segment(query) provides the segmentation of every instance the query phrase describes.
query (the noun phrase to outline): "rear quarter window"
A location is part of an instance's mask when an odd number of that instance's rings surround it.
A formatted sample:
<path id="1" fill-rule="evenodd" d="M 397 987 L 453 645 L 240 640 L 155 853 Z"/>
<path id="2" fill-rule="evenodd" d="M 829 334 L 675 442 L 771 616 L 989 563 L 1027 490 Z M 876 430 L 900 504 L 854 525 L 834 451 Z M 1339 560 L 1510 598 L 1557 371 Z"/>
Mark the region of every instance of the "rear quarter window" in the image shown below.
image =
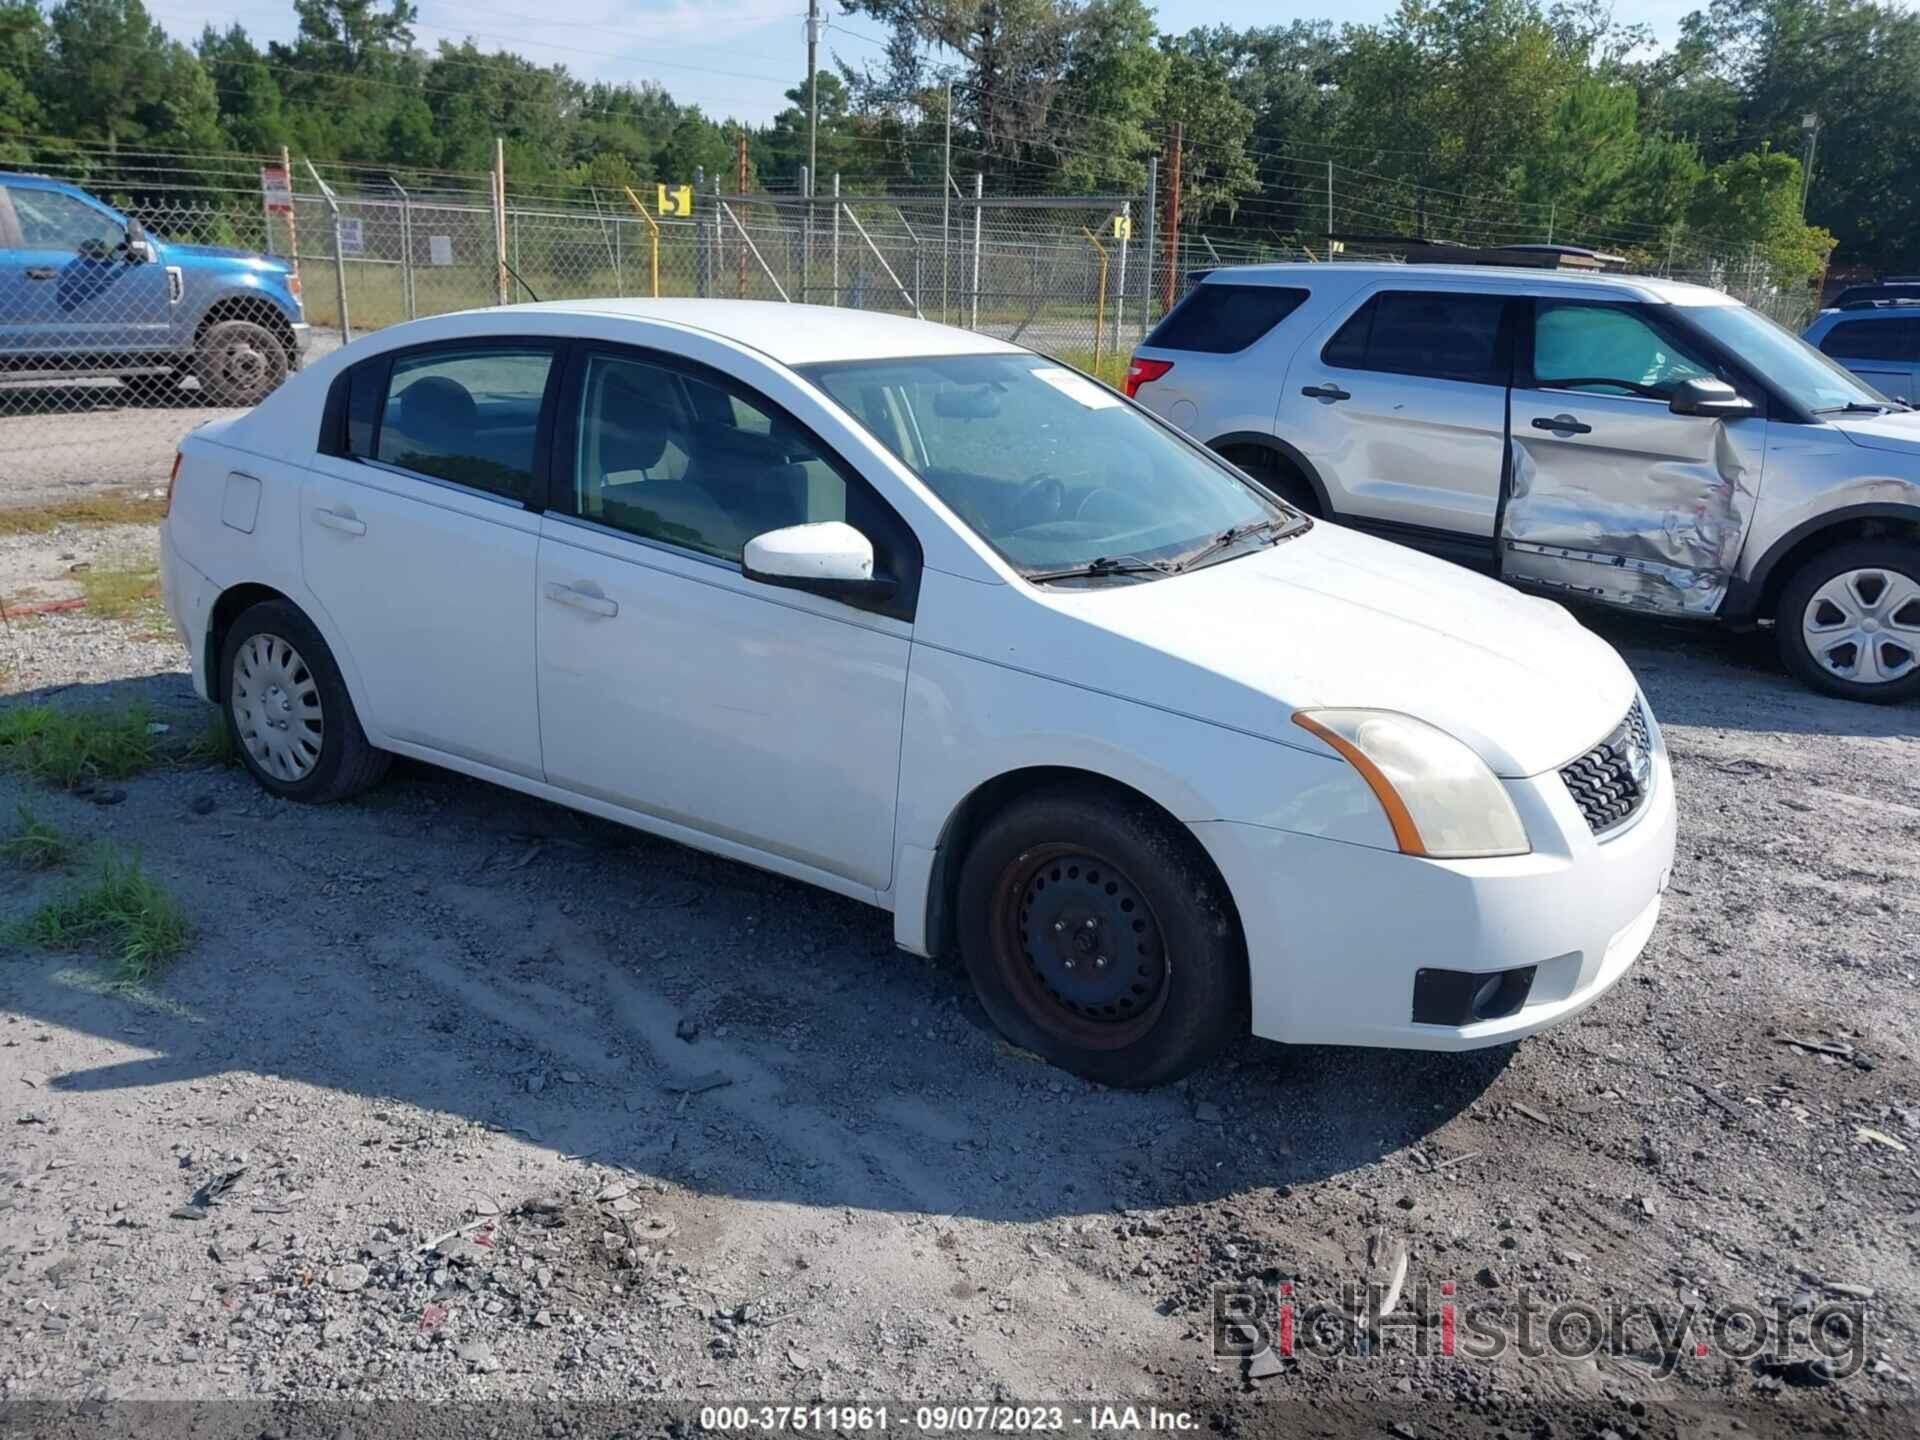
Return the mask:
<path id="1" fill-rule="evenodd" d="M 1820 349 L 1831 356 L 1848 359 L 1920 362 L 1920 319 L 1889 317 L 1848 321 L 1837 324 L 1820 342 Z"/>
<path id="2" fill-rule="evenodd" d="M 1201 283 L 1161 321 L 1144 343 L 1147 347 L 1220 354 L 1245 350 L 1268 333 L 1303 303 L 1310 293 L 1304 289 L 1272 286 Z"/>

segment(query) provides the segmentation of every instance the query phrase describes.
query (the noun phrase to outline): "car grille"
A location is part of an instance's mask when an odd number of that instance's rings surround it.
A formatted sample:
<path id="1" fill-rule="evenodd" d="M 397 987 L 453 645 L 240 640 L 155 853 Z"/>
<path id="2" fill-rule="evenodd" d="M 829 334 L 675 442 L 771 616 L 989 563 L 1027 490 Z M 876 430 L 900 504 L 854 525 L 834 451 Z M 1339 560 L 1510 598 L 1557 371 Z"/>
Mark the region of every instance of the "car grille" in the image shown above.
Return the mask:
<path id="1" fill-rule="evenodd" d="M 1652 753 L 1648 723 L 1642 702 L 1637 699 L 1625 718 L 1601 743 L 1561 769 L 1560 776 L 1594 834 L 1601 834 L 1613 829 L 1632 817 L 1646 800 L 1652 784 Z"/>

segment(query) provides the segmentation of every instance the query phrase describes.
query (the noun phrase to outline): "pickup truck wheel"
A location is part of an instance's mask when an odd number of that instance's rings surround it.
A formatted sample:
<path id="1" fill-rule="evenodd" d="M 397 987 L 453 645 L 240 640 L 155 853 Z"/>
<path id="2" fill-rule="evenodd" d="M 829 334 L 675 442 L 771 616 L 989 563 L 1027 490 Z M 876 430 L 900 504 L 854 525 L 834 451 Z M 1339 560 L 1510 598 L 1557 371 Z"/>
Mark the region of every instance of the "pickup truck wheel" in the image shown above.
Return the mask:
<path id="1" fill-rule="evenodd" d="M 290 357 L 279 339 L 266 327 L 247 320 L 225 320 L 208 327 L 196 343 L 194 370 L 202 388 L 216 405 L 249 406 L 258 402 L 283 382 L 290 370 Z"/>
<path id="2" fill-rule="evenodd" d="M 384 775 L 392 756 L 369 743 L 328 646 L 307 617 L 290 602 L 270 601 L 251 606 L 236 619 L 222 647 L 220 680 L 228 727 L 237 741 L 243 765 L 263 788 L 288 800 L 322 803 L 348 798 L 372 786 Z"/>
<path id="3" fill-rule="evenodd" d="M 1843 544 L 1814 556 L 1790 579 L 1781 594 L 1775 620 L 1776 637 L 1784 663 L 1803 683 L 1834 696 L 1873 703 L 1897 703 L 1920 695 L 1920 544 L 1881 540 Z"/>
<path id="4" fill-rule="evenodd" d="M 988 821 L 968 849 L 959 880 L 960 949 L 984 1009 L 1007 1037 L 1064 1069 L 1106 1085 L 1144 1089 L 1178 1077 L 1207 1060 L 1242 1024 L 1247 962 L 1219 881 L 1191 838 L 1144 806 L 1084 790 L 1062 788 L 1033 793 Z"/>

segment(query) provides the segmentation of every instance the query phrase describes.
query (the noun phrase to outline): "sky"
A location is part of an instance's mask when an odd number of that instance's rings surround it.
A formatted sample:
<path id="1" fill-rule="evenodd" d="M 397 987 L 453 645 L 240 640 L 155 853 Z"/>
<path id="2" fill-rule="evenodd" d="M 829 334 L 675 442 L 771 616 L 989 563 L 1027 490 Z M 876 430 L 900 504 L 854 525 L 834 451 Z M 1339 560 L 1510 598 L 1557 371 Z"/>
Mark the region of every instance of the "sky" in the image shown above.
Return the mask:
<path id="1" fill-rule="evenodd" d="M 782 94 L 805 76 L 805 0 L 418 0 L 417 40 L 425 48 L 470 37 L 484 49 L 511 49 L 543 63 L 560 63 L 584 78 L 617 81 L 657 80 L 683 102 L 697 103 L 712 116 L 762 124 L 787 105 Z M 1333 16 L 1345 21 L 1375 21 L 1394 8 L 1391 0 L 1160 0 L 1154 5 L 1161 30 L 1178 33 L 1206 23 L 1243 27 Z M 296 27 L 290 0 L 147 0 L 150 11 L 175 37 L 191 42 L 209 22 L 223 29 L 237 19 L 257 41 L 292 38 Z M 882 33 L 869 19 L 841 16 L 838 0 L 821 0 L 829 23 L 821 64 L 837 57 L 856 66 L 879 58 Z M 1616 0 L 1616 19 L 1650 24 L 1662 41 L 1675 37 L 1681 17 L 1707 0 Z"/>

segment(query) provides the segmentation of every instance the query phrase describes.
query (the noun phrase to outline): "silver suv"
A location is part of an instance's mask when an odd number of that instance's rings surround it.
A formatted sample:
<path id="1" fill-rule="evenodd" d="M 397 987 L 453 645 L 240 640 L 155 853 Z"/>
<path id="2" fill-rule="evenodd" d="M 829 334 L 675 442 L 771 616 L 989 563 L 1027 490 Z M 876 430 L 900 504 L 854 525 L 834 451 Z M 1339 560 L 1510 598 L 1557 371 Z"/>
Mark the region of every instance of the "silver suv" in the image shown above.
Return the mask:
<path id="1" fill-rule="evenodd" d="M 1648 278 L 1473 266 L 1340 263 L 1254 266 L 1212 270 L 1145 340 L 1128 369 L 1127 393 L 1313 514 L 1454 558 L 1558 597 L 1746 627 L 1773 623 L 1784 663 L 1808 685 L 1847 698 L 1888 703 L 1920 695 L 1920 414 L 1884 396 L 1779 326 L 1714 290 Z"/>

